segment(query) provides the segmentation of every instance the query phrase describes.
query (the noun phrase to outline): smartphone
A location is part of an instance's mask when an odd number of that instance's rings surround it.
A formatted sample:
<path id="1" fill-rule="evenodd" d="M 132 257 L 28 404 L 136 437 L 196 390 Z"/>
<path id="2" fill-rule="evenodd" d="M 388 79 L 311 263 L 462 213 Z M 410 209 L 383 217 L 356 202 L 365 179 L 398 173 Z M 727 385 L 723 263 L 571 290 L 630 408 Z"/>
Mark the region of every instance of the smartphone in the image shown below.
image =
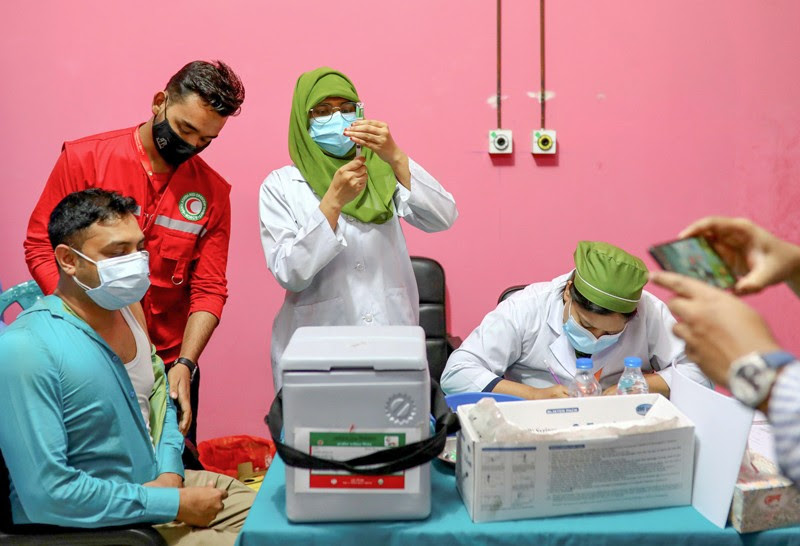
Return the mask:
<path id="1" fill-rule="evenodd" d="M 705 238 L 701 237 L 692 237 L 659 244 L 651 247 L 649 251 L 658 264 L 665 270 L 683 274 L 706 282 L 714 286 L 725 289 L 734 287 L 736 280 L 730 269 Z"/>
<path id="2" fill-rule="evenodd" d="M 360 120 L 364 119 L 364 106 L 363 102 L 356 102 L 356 120 Z M 360 144 L 356 144 L 356 156 L 362 156 L 362 148 Z"/>

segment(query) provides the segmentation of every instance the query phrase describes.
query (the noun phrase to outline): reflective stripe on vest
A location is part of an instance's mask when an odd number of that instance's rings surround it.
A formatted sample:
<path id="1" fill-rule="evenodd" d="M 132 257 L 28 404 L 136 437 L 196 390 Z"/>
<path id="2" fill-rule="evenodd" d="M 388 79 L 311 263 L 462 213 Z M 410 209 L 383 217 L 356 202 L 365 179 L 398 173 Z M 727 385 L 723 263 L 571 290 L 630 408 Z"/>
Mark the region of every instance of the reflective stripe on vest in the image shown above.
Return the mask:
<path id="1" fill-rule="evenodd" d="M 206 231 L 202 225 L 175 219 L 166 216 L 160 215 L 155 218 L 155 224 L 171 229 L 187 233 L 204 235 Z"/>

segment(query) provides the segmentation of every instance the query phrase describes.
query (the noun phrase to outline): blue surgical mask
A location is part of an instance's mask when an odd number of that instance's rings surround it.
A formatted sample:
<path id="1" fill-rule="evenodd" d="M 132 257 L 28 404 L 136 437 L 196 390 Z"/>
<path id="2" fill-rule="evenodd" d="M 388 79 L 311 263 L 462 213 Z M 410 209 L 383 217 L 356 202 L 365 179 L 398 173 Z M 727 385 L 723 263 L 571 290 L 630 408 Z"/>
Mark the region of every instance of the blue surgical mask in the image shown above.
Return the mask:
<path id="1" fill-rule="evenodd" d="M 568 312 L 568 318 L 564 325 L 564 331 L 568 338 L 570 343 L 576 350 L 586 354 L 593 354 L 598 353 L 608 348 L 617 342 L 625 329 L 615 334 L 602 335 L 599 339 L 578 323 L 571 314 L 571 300 Z"/>
<path id="2" fill-rule="evenodd" d="M 148 251 L 141 251 L 117 257 L 95 261 L 73 248 L 74 252 L 86 260 L 96 265 L 101 285 L 92 288 L 83 283 L 74 276 L 72 277 L 76 284 L 85 290 L 88 296 L 99 306 L 108 310 L 117 310 L 128 306 L 141 300 L 150 286 L 149 255 Z"/>
<path id="3" fill-rule="evenodd" d="M 344 119 L 340 112 L 338 111 L 333 113 L 332 118 L 325 123 L 319 123 L 312 118 L 308 131 L 313 141 L 325 151 L 330 154 L 337 157 L 343 157 L 351 151 L 355 144 L 350 138 L 344 135 L 343 131 L 349 127 L 351 122 Z"/>

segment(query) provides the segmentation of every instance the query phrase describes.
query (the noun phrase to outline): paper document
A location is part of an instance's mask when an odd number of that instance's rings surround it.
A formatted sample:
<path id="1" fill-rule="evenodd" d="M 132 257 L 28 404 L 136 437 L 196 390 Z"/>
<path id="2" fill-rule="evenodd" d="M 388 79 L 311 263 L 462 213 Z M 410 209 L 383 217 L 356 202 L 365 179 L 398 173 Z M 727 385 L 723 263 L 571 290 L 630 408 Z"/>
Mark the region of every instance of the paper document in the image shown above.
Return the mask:
<path id="1" fill-rule="evenodd" d="M 733 398 L 727 397 L 688 378 L 680 372 L 680 366 L 675 366 L 672 381 L 670 399 L 695 425 L 696 444 L 695 473 L 693 485 L 692 504 L 704 517 L 722 529 L 726 525 L 734 490 L 745 449 L 754 411 Z"/>
<path id="2" fill-rule="evenodd" d="M 759 454 L 773 462 L 777 462 L 777 456 L 775 450 L 773 433 L 772 428 L 764 414 L 760 412 L 756 412 L 756 417 L 754 418 L 748 441 L 748 447 L 750 451 Z"/>

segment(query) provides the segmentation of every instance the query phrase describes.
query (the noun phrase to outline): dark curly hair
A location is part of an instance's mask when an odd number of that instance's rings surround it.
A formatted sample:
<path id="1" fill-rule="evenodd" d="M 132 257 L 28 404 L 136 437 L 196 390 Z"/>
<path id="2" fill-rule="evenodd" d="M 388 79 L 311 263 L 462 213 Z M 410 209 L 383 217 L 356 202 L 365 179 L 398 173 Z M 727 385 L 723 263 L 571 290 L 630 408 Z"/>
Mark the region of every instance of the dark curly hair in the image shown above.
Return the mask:
<path id="1" fill-rule="evenodd" d="M 194 61 L 187 64 L 171 77 L 165 89 L 172 100 L 181 100 L 189 94 L 194 93 L 213 108 L 218 114 L 224 117 L 239 115 L 245 96 L 245 89 L 240 79 L 229 66 L 218 60 L 213 62 L 199 61 Z"/>
<path id="2" fill-rule="evenodd" d="M 50 215 L 48 226 L 48 234 L 51 244 L 54 249 L 60 244 L 67 244 L 71 246 L 81 246 L 84 239 L 85 230 L 97 222 L 105 222 L 123 217 L 128 214 L 134 214 L 138 207 L 137 203 L 133 198 L 123 196 L 118 193 L 97 188 L 91 188 L 69 194 L 58 203 Z"/>

